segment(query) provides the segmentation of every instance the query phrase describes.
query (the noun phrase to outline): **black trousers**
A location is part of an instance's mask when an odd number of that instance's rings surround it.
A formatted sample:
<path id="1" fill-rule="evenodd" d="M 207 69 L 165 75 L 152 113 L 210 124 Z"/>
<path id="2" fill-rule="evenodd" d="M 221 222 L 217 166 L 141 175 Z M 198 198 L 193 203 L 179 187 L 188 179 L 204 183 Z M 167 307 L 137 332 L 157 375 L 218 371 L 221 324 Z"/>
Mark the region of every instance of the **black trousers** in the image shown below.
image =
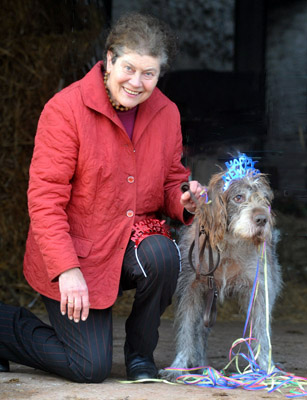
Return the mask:
<path id="1" fill-rule="evenodd" d="M 110 373 L 112 362 L 112 308 L 101 310 L 91 309 L 87 320 L 75 323 L 60 313 L 60 303 L 49 298 L 43 297 L 51 325 L 46 324 L 25 308 L 5 305 L 0 305 L 0 359 L 4 359 L 57 374 L 75 382 L 99 383 L 103 381 Z M 160 235 L 153 235 L 143 240 L 138 249 L 138 258 L 145 272 L 143 272 L 135 257 L 134 244 L 132 240 L 127 247 L 122 268 L 121 285 L 123 290 L 137 288 L 131 313 L 126 322 L 126 345 L 132 353 L 152 357 L 153 353 L 158 341 L 158 330 L 160 323 L 160 317 L 171 301 L 176 285 L 180 265 L 179 256 L 176 246 L 170 239 Z"/>

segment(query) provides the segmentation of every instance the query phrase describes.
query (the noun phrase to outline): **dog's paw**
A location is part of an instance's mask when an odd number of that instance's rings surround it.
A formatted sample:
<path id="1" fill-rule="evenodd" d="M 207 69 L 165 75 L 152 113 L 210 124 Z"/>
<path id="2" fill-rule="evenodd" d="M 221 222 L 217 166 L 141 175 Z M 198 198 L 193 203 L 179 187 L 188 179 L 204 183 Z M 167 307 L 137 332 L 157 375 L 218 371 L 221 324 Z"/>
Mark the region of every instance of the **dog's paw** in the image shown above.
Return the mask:
<path id="1" fill-rule="evenodd" d="M 164 369 L 160 369 L 158 372 L 158 378 L 166 380 L 172 382 L 176 382 L 176 378 L 181 375 L 181 372 L 183 371 L 172 370 Z"/>
<path id="2" fill-rule="evenodd" d="M 269 357 L 267 353 L 261 352 L 259 358 L 257 359 L 257 363 L 261 370 L 269 374 L 270 373 L 275 370 L 277 370 L 277 369 L 273 360 L 274 359 L 269 360 Z"/>
<path id="3" fill-rule="evenodd" d="M 272 359 L 272 361 L 271 363 L 263 362 L 259 362 L 259 365 L 261 370 L 268 374 L 275 373 L 283 373 L 283 368 L 281 364 L 275 364 Z"/>

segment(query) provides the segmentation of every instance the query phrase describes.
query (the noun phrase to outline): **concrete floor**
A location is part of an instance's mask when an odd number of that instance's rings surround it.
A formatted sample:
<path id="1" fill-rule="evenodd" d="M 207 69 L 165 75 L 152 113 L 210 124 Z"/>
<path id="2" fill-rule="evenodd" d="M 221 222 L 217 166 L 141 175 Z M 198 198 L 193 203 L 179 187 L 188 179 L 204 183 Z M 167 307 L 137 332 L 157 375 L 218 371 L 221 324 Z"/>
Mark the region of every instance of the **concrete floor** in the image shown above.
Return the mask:
<path id="1" fill-rule="evenodd" d="M 110 378 L 101 384 L 91 384 L 91 385 L 72 383 L 53 375 L 15 364 L 11 363 L 11 372 L 0 374 L 0 400 L 9 400 L 27 399 L 36 400 L 174 400 L 226 399 L 251 399 L 286 398 L 284 393 L 273 392 L 269 394 L 266 390 L 254 391 L 247 391 L 242 389 L 228 390 L 205 388 L 180 384 L 174 385 L 164 383 L 130 384 L 120 382 L 126 379 L 123 353 L 124 333 L 124 318 L 114 316 L 114 349 L 113 366 Z M 272 347 L 275 361 L 281 363 L 285 371 L 307 377 L 307 323 L 296 323 L 278 322 L 273 325 Z M 210 365 L 219 370 L 226 366 L 229 348 L 236 339 L 242 337 L 243 322 L 217 322 L 210 337 L 209 348 Z M 171 364 L 174 354 L 174 333 L 172 325 L 172 321 L 163 319 L 161 324 L 160 331 L 160 341 L 155 353 L 156 364 L 160 368 L 166 367 Z"/>

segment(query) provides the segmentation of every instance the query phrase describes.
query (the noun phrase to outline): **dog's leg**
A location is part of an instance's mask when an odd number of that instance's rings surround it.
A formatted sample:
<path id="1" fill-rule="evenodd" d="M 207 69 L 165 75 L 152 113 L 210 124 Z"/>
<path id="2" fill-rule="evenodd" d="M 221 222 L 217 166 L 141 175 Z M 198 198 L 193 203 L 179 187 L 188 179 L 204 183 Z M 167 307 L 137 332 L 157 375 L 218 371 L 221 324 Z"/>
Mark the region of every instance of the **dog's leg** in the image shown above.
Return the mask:
<path id="1" fill-rule="evenodd" d="M 282 285 L 281 270 L 277 258 L 275 249 L 277 244 L 274 240 L 271 246 L 267 246 L 267 250 L 266 254 L 267 258 L 267 264 L 266 268 L 267 274 L 266 284 L 265 285 L 264 269 L 264 265 L 261 265 L 261 270 L 263 271 L 260 275 L 258 293 L 255 302 L 253 317 L 253 335 L 258 341 L 260 345 L 260 353 L 257 361 L 261 369 L 267 371 L 270 369 L 274 368 L 274 361 L 271 352 L 271 329 L 272 311 L 274 307 L 275 301 L 280 292 Z"/>
<path id="2" fill-rule="evenodd" d="M 263 278 L 260 279 L 257 294 L 254 302 L 251 315 L 252 337 L 257 340 L 253 343 L 252 341 L 252 347 L 255 351 L 254 352 L 255 355 L 257 346 L 260 345 L 260 352 L 257 360 L 256 361 L 260 368 L 266 371 L 271 367 L 274 367 L 274 362 L 272 356 L 270 357 L 271 347 L 270 349 L 271 335 L 271 314 L 274 304 L 276 296 L 276 292 L 274 286 L 274 284 L 270 283 L 268 293 L 268 304 L 267 304 L 263 279 Z M 246 305 L 246 311 L 250 295 L 250 291 L 246 290 L 244 294 L 244 302 Z"/>
<path id="3" fill-rule="evenodd" d="M 256 340 L 256 344 L 260 344 L 260 353 L 257 362 L 261 369 L 268 371 L 268 367 L 273 366 L 273 361 L 271 358 L 271 365 L 269 365 L 270 346 L 271 330 L 271 326 L 270 321 L 266 321 L 266 304 L 265 295 L 261 289 L 258 292 L 254 307 L 252 319 L 253 329 L 253 336 Z M 272 306 L 269 306 L 268 314 L 270 318 L 271 314 Z"/>
<path id="4" fill-rule="evenodd" d="M 206 366 L 206 348 L 209 331 L 204 325 L 203 317 L 204 309 L 204 285 L 198 281 L 194 280 L 188 284 L 183 282 L 187 276 L 182 278 L 178 284 L 177 297 L 177 307 L 175 319 L 176 334 L 176 356 L 170 368 L 179 368 L 179 371 L 174 371 L 160 370 L 159 374 L 163 378 L 174 381 L 179 376 L 187 372 L 180 370 L 181 369 Z"/>

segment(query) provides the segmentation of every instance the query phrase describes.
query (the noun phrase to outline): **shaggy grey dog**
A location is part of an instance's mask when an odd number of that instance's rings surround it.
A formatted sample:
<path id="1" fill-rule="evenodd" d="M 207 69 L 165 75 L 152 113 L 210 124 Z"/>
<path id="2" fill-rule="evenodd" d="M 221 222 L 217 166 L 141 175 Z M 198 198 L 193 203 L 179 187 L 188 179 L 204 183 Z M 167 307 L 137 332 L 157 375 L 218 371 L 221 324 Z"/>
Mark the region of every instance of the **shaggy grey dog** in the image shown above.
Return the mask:
<path id="1" fill-rule="evenodd" d="M 224 191 L 223 173 L 214 174 L 207 189 L 208 198 L 200 198 L 197 209 L 194 223 L 189 227 L 183 228 L 182 235 L 179 244 L 182 256 L 182 269 L 178 282 L 176 293 L 176 308 L 175 317 L 176 339 L 176 356 L 170 368 L 192 368 L 208 365 L 206 354 L 207 341 L 210 330 L 209 324 L 204 322 L 204 313 L 207 306 L 209 286 L 203 273 L 208 271 L 209 265 L 208 255 L 209 249 L 207 245 L 203 247 L 204 251 L 203 256 L 199 257 L 195 254 L 196 246 L 190 251 L 191 244 L 195 238 L 195 230 L 199 240 L 199 250 L 203 246 L 204 238 L 209 234 L 209 240 L 213 253 L 213 259 L 216 264 L 220 252 L 220 262 L 214 274 L 214 279 L 219 299 L 222 303 L 226 297 L 236 296 L 243 311 L 247 311 L 257 267 L 259 261 L 259 285 L 251 315 L 252 335 L 262 347 L 257 362 L 261 368 L 267 371 L 269 360 L 269 347 L 270 343 L 266 329 L 266 309 L 264 269 L 264 260 L 260 256 L 262 245 L 265 241 L 266 254 L 269 307 L 270 316 L 276 298 L 282 286 L 281 274 L 275 250 L 278 235 L 273 228 L 274 224 L 274 217 L 271 210 L 271 202 L 274 197 L 265 174 L 247 174 L 243 178 L 233 180 Z M 160 377 L 165 379 L 172 380 L 186 372 L 180 371 L 159 370 Z M 195 272 L 198 258 L 202 269 L 198 276 Z"/>

